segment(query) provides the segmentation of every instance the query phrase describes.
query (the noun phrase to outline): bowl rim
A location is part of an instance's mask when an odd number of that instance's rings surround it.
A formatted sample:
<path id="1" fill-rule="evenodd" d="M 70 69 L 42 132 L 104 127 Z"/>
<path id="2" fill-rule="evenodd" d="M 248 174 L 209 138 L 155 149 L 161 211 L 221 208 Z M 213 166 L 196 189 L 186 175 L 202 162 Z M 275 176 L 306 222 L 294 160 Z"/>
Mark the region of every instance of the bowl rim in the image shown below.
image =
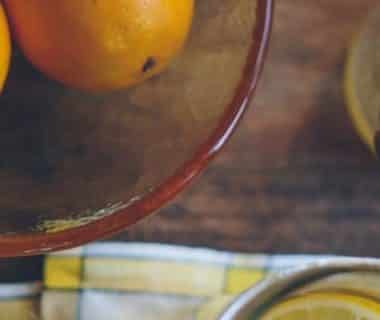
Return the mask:
<path id="1" fill-rule="evenodd" d="M 263 312 L 267 310 L 280 299 L 290 293 L 303 288 L 307 285 L 333 275 L 344 273 L 369 272 L 380 273 L 380 260 L 375 258 L 367 258 L 330 256 L 323 258 L 316 258 L 315 262 L 311 262 L 299 267 L 292 268 L 273 274 L 236 297 L 217 318 L 219 320 L 232 320 L 255 319 L 260 319 Z"/>
<path id="2" fill-rule="evenodd" d="M 71 248 L 96 240 L 111 236 L 119 232 L 161 208 L 171 200 L 193 180 L 222 149 L 233 133 L 247 108 L 255 90 L 263 67 L 271 32 L 274 6 L 274 0 L 257 0 L 256 14 L 257 20 L 253 34 L 252 43 L 242 77 L 232 100 L 226 109 L 218 125 L 206 140 L 198 148 L 191 159 L 187 161 L 170 177 L 153 190 L 128 206 L 102 218 L 84 225 L 52 233 L 14 234 L 5 234 L 0 236 L 0 257 L 11 257 L 43 254 L 53 251 Z"/>

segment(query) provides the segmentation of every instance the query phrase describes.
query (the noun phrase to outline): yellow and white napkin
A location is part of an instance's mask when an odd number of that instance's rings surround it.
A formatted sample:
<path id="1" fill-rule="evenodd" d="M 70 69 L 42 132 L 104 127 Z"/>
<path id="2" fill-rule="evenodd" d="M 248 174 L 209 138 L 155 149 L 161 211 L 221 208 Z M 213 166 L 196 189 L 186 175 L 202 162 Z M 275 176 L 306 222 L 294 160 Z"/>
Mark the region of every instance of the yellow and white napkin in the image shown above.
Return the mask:
<path id="1" fill-rule="evenodd" d="M 38 283 L 0 286 L 0 314 L 8 314 L 7 318 L 0 315 L 0 319 L 29 320 L 37 319 L 46 320 L 193 320 L 210 320 L 217 319 L 222 310 L 240 293 L 262 279 L 270 273 L 301 265 L 316 260 L 318 256 L 252 255 L 156 244 L 130 243 L 107 243 L 92 244 L 79 248 L 49 255 L 45 258 L 44 279 L 42 288 Z"/>

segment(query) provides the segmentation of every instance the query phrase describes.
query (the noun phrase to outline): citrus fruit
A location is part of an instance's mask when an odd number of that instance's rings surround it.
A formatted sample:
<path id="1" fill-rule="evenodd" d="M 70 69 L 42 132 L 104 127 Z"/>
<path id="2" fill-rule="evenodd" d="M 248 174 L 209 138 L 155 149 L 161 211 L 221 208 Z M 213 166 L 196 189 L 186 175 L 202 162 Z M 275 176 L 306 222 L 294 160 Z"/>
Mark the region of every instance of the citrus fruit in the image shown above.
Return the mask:
<path id="1" fill-rule="evenodd" d="M 316 291 L 337 291 L 354 292 L 360 295 L 364 295 L 368 297 L 373 297 L 376 299 L 380 299 L 380 278 L 378 274 L 373 272 L 356 272 L 346 272 L 324 277 L 323 279 L 315 281 L 310 284 L 303 289 L 298 291 L 300 293 L 306 293 Z"/>
<path id="2" fill-rule="evenodd" d="M 3 7 L 0 2 L 0 91 L 3 89 L 4 83 L 8 73 L 9 69 L 11 50 L 11 46 L 9 30 L 7 19 Z"/>
<path id="3" fill-rule="evenodd" d="M 342 320 L 354 320 L 358 319 L 363 320 L 375 320 L 380 318 L 380 305 L 373 300 L 354 295 L 344 293 L 324 292 L 313 293 L 291 298 L 277 305 L 264 315 L 261 320 Z"/>
<path id="4" fill-rule="evenodd" d="M 27 58 L 41 71 L 50 77 L 69 86 L 92 91 L 104 91 L 122 88 L 139 83 L 163 70 L 182 47 L 190 28 L 193 12 L 193 0 L 71 0 L 57 1 L 35 0 L 22 1 L 4 0 L 16 40 Z"/>
<path id="5" fill-rule="evenodd" d="M 373 153 L 376 153 L 376 142 L 380 137 L 380 39 L 380 11 L 378 10 L 371 15 L 364 26 L 356 36 L 350 49 L 345 69 L 345 78 L 344 85 L 348 111 L 354 125 L 361 138 L 368 146 Z"/>

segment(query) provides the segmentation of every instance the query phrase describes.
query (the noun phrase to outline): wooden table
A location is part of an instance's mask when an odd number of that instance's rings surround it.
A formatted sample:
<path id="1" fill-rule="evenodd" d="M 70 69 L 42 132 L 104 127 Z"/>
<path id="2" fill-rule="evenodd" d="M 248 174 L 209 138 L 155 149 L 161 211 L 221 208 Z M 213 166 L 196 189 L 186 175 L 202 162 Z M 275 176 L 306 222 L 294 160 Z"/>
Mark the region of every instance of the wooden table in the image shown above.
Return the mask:
<path id="1" fill-rule="evenodd" d="M 114 239 L 171 243 L 252 252 L 289 253 L 326 253 L 380 257 L 380 164 L 373 159 L 358 138 L 346 114 L 342 92 L 343 67 L 347 48 L 353 35 L 368 12 L 379 1 L 373 0 L 323 0 L 315 1 L 293 0 L 277 0 L 272 43 L 263 78 L 252 107 L 238 131 L 226 149 L 201 177 L 170 206 Z M 15 270 L 25 269 L 24 279 L 39 276 L 40 258 L 10 261 L 12 267 L 6 272 L 0 268 L 0 281 L 4 279 L 11 280 L 15 278 Z"/>
<path id="2" fill-rule="evenodd" d="M 252 252 L 299 253 L 328 253 L 367 256 L 380 256 L 380 164 L 371 157 L 355 133 L 346 112 L 342 91 L 343 68 L 346 56 L 346 49 L 369 9 L 375 6 L 377 0 L 323 0 L 315 1 L 293 0 L 278 0 L 275 12 L 275 21 L 270 52 L 263 77 L 252 107 L 229 145 L 203 176 L 199 179 L 170 206 L 164 209 L 158 214 L 134 227 L 117 238 L 140 241 L 156 241 Z"/>

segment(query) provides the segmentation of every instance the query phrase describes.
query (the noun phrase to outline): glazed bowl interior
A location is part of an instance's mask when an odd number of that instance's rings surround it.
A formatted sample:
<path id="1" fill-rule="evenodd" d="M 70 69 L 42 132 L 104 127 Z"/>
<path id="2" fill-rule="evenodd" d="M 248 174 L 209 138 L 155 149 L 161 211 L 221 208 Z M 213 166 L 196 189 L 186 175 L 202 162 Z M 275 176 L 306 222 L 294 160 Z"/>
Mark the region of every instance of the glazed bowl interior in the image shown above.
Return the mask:
<path id="1" fill-rule="evenodd" d="M 194 21 L 191 33 L 184 50 L 164 73 L 134 88 L 111 93 L 94 95 L 67 88 L 47 79 L 33 68 L 16 48 L 8 81 L 0 100 L 1 107 L 0 128 L 0 255 L 31 254 L 73 246 L 119 231 L 163 205 L 185 186 L 207 163 L 223 144 L 235 127 L 256 84 L 268 39 L 271 14 L 271 0 L 202 0 L 196 2 Z"/>

